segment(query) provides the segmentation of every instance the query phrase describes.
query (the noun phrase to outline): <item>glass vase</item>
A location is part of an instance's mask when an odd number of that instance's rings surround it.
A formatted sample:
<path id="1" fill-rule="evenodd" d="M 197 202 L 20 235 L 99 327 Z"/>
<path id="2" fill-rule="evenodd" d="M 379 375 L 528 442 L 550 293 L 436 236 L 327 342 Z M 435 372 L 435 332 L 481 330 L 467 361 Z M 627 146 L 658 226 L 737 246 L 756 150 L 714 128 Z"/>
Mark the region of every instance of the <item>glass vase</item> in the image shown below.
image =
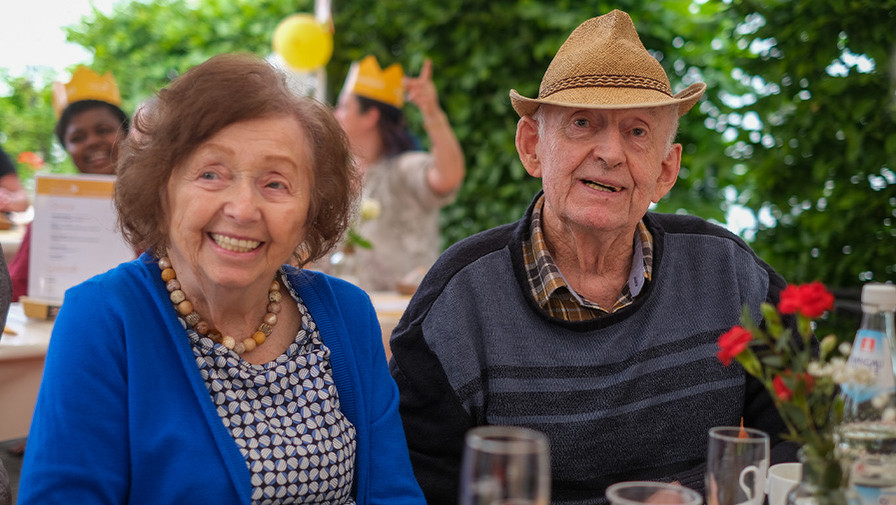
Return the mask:
<path id="1" fill-rule="evenodd" d="M 860 505 L 859 497 L 849 485 L 849 470 L 840 460 L 831 453 L 819 455 L 806 446 L 799 450 L 799 457 L 802 464 L 802 476 L 800 481 L 788 495 L 786 505 Z"/>

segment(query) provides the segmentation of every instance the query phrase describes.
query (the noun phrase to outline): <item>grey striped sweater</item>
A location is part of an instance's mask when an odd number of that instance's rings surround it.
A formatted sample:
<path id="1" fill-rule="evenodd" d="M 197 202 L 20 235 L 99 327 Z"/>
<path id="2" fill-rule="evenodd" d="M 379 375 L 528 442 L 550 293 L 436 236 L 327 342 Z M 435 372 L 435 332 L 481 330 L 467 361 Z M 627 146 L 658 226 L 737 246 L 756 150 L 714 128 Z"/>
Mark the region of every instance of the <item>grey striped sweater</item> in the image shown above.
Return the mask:
<path id="1" fill-rule="evenodd" d="M 592 322 L 570 323 L 546 317 L 536 306 L 527 286 L 521 243 L 528 229 L 529 212 L 523 220 L 467 238 L 446 251 L 424 280 L 391 338 L 391 370 L 400 390 L 400 409 L 416 475 L 430 505 L 457 503 L 458 472 L 465 431 L 479 424 L 523 425 L 547 433 L 551 444 L 553 504 L 604 504 L 603 492 L 610 483 L 627 480 L 674 480 L 702 492 L 707 433 L 714 425 L 736 425 L 741 421 L 772 434 L 774 461 L 795 459 L 794 447 L 779 444 L 784 427 L 764 389 L 736 364 L 725 368 L 716 357 L 718 336 L 738 322 L 744 303 L 749 305 L 756 319 L 761 301 L 776 301 L 785 281 L 755 255 L 741 239 L 721 228 L 694 217 L 650 213 L 644 218 L 655 239 L 653 279 L 632 306 Z"/>

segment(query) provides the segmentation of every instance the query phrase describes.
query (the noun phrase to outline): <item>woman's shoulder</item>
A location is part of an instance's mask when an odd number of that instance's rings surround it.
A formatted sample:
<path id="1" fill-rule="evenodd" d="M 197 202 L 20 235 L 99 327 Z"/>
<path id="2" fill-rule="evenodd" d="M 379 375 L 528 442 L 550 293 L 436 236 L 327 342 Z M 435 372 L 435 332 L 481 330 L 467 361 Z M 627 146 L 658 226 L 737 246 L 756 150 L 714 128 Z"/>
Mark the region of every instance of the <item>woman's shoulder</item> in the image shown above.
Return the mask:
<path id="1" fill-rule="evenodd" d="M 300 268 L 290 265 L 284 265 L 283 268 L 288 280 L 298 294 L 308 301 L 310 297 L 318 299 L 323 303 L 336 303 L 341 305 L 365 303 L 370 304 L 369 295 L 359 287 L 345 280 L 319 271 Z"/>
<path id="2" fill-rule="evenodd" d="M 423 151 L 406 151 L 392 158 L 393 163 L 403 170 L 411 170 L 429 166 L 433 161 L 433 157 L 429 152 Z"/>

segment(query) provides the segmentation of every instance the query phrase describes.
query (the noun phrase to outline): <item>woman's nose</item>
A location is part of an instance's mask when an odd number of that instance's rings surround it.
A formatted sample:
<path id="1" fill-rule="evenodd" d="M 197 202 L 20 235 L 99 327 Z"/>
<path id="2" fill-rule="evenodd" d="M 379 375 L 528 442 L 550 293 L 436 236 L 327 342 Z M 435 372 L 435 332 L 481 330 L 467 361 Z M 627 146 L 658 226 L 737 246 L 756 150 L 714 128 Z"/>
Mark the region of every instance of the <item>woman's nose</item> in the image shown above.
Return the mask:
<path id="1" fill-rule="evenodd" d="M 245 181 L 236 181 L 227 193 L 228 201 L 225 207 L 225 212 L 227 216 L 239 222 L 248 222 L 257 219 L 260 214 L 258 198 L 258 193 L 253 185 Z"/>

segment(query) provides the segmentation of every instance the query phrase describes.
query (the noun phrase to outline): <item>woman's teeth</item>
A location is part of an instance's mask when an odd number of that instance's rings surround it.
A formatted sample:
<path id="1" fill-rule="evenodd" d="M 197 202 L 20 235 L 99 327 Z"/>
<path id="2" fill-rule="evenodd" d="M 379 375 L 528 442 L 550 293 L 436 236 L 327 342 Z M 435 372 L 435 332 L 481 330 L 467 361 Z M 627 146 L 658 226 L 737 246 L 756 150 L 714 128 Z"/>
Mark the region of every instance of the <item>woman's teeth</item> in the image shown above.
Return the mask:
<path id="1" fill-rule="evenodd" d="M 223 235 L 215 234 L 211 234 L 212 239 L 216 242 L 217 245 L 227 250 L 235 252 L 248 252 L 258 247 L 262 243 L 258 241 L 238 239 Z"/>
<path id="2" fill-rule="evenodd" d="M 587 181 L 587 180 L 583 182 L 588 186 L 592 188 L 596 189 L 600 191 L 611 192 L 615 192 L 619 191 L 619 188 L 602 184 L 592 181 Z"/>

